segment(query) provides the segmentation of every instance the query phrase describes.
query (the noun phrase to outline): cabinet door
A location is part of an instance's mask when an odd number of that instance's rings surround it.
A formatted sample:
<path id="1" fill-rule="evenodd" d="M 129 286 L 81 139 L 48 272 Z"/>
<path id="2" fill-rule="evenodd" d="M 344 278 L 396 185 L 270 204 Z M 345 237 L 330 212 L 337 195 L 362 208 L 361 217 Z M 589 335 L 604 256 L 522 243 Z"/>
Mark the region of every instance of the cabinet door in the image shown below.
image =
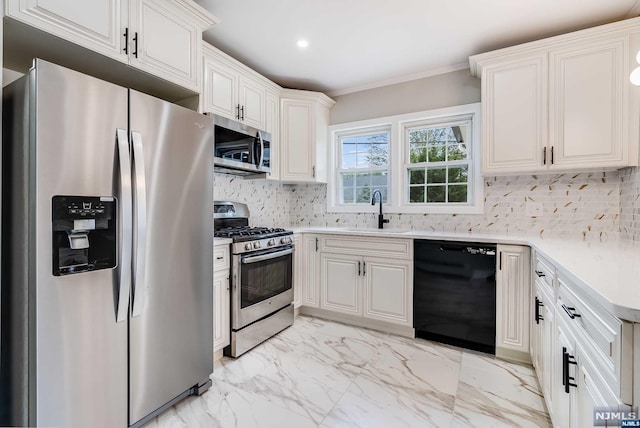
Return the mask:
<path id="1" fill-rule="evenodd" d="M 549 411 L 553 418 L 553 409 L 554 391 L 552 387 L 553 378 L 552 377 L 553 370 L 552 366 L 553 360 L 553 355 L 555 355 L 554 328 L 555 317 L 554 304 L 553 300 L 543 293 L 543 301 L 544 307 L 540 308 L 544 318 L 540 322 L 541 324 L 539 344 L 539 356 L 540 372 L 539 377 L 542 390 Z"/>
<path id="2" fill-rule="evenodd" d="M 545 170 L 543 155 L 547 140 L 547 58 L 546 53 L 484 68 L 482 74 L 483 145 L 483 173 L 487 175 L 496 174 L 518 173 Z"/>
<path id="3" fill-rule="evenodd" d="M 563 351 L 568 352 L 570 356 L 575 356 L 574 346 L 573 345 L 574 341 L 573 337 L 563 323 L 556 322 L 554 338 L 555 342 L 555 348 L 553 356 L 553 373 L 552 377 L 553 399 L 553 420 L 554 426 L 561 427 L 574 427 L 575 418 L 572 415 L 572 411 L 575 411 L 575 391 L 573 387 L 569 387 L 569 391 L 566 392 L 563 376 L 565 368 L 569 370 L 569 375 L 575 379 L 570 381 L 575 384 L 576 371 L 576 366 L 571 364 L 567 367 L 564 367 Z"/>
<path id="4" fill-rule="evenodd" d="M 304 271 L 305 249 L 303 243 L 303 236 L 300 234 L 294 234 L 293 272 L 294 309 L 302 305 L 303 298 L 302 293 L 304 281 Z"/>
<path id="5" fill-rule="evenodd" d="M 319 266 L 318 237 L 314 235 L 307 235 L 303 235 L 304 273 L 302 287 L 302 305 L 318 308 L 320 305 L 320 277 Z"/>
<path id="6" fill-rule="evenodd" d="M 560 50 L 550 51 L 550 140 L 549 144 L 553 150 L 553 165 L 559 168 L 583 168 L 626 166 L 629 162 L 626 151 L 628 135 L 624 132 L 626 119 L 624 111 L 630 89 L 629 74 L 625 65 L 628 61 L 628 37 L 619 37 L 596 43 L 592 41 L 574 44 Z"/>
<path id="7" fill-rule="evenodd" d="M 313 103 L 309 101 L 288 99 L 282 99 L 281 104 L 281 152 L 281 168 L 280 173 L 282 181 L 315 182 L 315 154 L 313 108 Z"/>
<path id="8" fill-rule="evenodd" d="M 230 310 L 229 271 L 219 271 L 214 273 L 213 292 L 214 300 L 213 304 L 214 310 L 214 335 L 213 340 L 214 348 L 214 352 L 222 349 L 226 346 L 230 344 Z"/>
<path id="9" fill-rule="evenodd" d="M 362 258 L 358 256 L 328 253 L 320 253 L 320 281 L 321 297 L 320 308 L 352 315 L 362 315 L 362 306 L 360 303 L 361 298 L 360 286 L 362 274 Z"/>
<path id="10" fill-rule="evenodd" d="M 219 61 L 216 58 L 204 55 L 204 76 L 203 80 L 204 104 L 203 111 L 206 113 L 214 113 L 237 121 L 238 95 L 238 74 L 234 69 Z"/>
<path id="11" fill-rule="evenodd" d="M 131 0 L 129 21 L 130 45 L 131 52 L 129 56 L 130 64 L 140 69 L 167 80 L 193 90 L 199 92 L 199 84 L 198 73 L 200 61 L 201 43 L 201 32 L 199 28 L 179 6 L 173 2 L 161 2 L 150 0 Z"/>
<path id="12" fill-rule="evenodd" d="M 270 172 L 267 176 L 267 179 L 274 180 L 280 180 L 280 99 L 278 95 L 267 90 L 266 97 L 265 130 L 271 134 L 271 141 L 269 157 L 270 161 Z"/>
<path id="13" fill-rule="evenodd" d="M 412 291 L 413 287 L 412 274 L 412 263 L 408 260 L 395 260 L 365 257 L 363 261 L 364 295 L 364 302 L 363 315 L 367 318 L 410 326 L 413 324 L 412 309 Z"/>
<path id="14" fill-rule="evenodd" d="M 542 322 L 543 315 L 539 312 L 543 310 L 544 304 L 542 294 L 539 288 L 534 283 L 534 291 L 532 299 L 533 303 L 531 310 L 532 310 L 531 321 L 530 353 L 531 357 L 531 362 L 535 369 L 541 382 L 541 376 L 543 369 L 541 358 L 542 355 L 541 350 L 542 332 L 543 326 Z"/>
<path id="15" fill-rule="evenodd" d="M 579 343 L 575 346 L 578 359 L 576 398 L 577 407 L 575 412 L 576 420 L 573 426 L 577 428 L 594 427 L 594 409 L 598 407 L 603 408 L 603 407 L 610 408 L 615 411 L 621 403 L 598 373 L 593 364 L 590 360 L 586 350 Z"/>
<path id="16" fill-rule="evenodd" d="M 261 130 L 265 129 L 266 89 L 258 82 L 244 76 L 240 76 L 239 85 L 239 100 L 241 111 L 241 121 L 251 126 Z"/>
<path id="17" fill-rule="evenodd" d="M 497 245 L 498 254 L 496 284 L 496 348 L 500 348 L 523 355 L 529 355 L 530 303 L 530 251 L 529 247 L 509 245 Z"/>
<path id="18" fill-rule="evenodd" d="M 128 8 L 128 0 L 10 0 L 5 2 L 7 15 L 11 17 L 69 41 L 123 62 L 129 61 L 124 51 L 124 30 L 127 26 Z"/>

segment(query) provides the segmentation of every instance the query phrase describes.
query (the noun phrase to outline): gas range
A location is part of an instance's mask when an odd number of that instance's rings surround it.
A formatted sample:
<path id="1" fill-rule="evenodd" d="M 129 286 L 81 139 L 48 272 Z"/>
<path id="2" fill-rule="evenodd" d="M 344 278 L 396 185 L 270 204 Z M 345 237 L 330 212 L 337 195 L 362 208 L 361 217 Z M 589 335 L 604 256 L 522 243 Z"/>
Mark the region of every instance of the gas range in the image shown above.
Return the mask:
<path id="1" fill-rule="evenodd" d="M 231 344 L 224 349 L 224 355 L 237 357 L 292 324 L 294 319 L 293 300 L 293 257 L 294 251 L 293 232 L 280 228 L 248 227 L 249 211 L 245 203 L 214 201 L 214 237 L 232 238 L 231 277 Z"/>
<path id="2" fill-rule="evenodd" d="M 232 249 L 232 254 L 238 254 L 265 249 L 274 249 L 292 244 L 293 240 L 292 238 L 293 232 L 280 228 L 275 228 L 253 227 L 245 226 L 243 227 L 232 227 L 214 231 L 214 236 L 217 237 L 231 238 L 234 242 Z"/>
<path id="3" fill-rule="evenodd" d="M 214 237 L 223 238 L 230 238 L 233 240 L 232 253 L 237 254 L 267 249 L 274 249 L 285 246 L 291 245 L 293 242 L 292 236 L 294 232 L 280 228 L 254 227 L 248 226 L 248 219 L 249 215 L 247 205 L 234 202 L 215 202 L 214 221 Z"/>

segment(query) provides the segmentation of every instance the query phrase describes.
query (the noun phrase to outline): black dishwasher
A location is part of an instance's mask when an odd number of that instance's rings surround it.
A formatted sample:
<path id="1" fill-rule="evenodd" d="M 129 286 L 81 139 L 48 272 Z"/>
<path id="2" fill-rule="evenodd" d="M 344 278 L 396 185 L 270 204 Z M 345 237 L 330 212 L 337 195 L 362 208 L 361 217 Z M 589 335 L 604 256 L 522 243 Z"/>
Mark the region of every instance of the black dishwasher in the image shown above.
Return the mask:
<path id="1" fill-rule="evenodd" d="M 495 354 L 496 308 L 496 245 L 464 242 L 420 240 L 414 240 L 414 325 L 416 337 L 440 342 L 488 353 Z"/>

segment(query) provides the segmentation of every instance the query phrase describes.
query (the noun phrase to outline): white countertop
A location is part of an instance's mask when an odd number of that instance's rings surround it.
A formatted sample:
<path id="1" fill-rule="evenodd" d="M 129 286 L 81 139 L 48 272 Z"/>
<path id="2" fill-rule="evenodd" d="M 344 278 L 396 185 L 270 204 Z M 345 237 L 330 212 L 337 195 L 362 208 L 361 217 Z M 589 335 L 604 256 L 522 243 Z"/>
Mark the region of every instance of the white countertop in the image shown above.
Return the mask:
<path id="1" fill-rule="evenodd" d="M 386 229 L 382 232 L 376 229 L 314 227 L 289 228 L 296 233 L 309 233 L 416 239 L 430 239 L 524 245 L 530 246 L 543 256 L 551 261 L 586 294 L 615 316 L 633 322 L 640 322 L 640 244 L 628 241 L 588 242 L 565 239 L 546 239 L 524 236 L 431 232 L 401 229 Z"/>

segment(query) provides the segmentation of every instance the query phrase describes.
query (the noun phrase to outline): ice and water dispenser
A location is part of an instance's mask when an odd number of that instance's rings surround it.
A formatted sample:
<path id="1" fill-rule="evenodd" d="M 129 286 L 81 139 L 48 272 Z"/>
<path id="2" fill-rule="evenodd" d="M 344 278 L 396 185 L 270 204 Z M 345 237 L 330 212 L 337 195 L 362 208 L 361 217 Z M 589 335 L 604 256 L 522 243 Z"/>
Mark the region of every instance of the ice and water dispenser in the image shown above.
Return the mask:
<path id="1" fill-rule="evenodd" d="M 116 267 L 117 247 L 116 199 L 112 197 L 68 196 L 54 196 L 52 200 L 53 266 L 53 275 L 58 276 Z"/>

